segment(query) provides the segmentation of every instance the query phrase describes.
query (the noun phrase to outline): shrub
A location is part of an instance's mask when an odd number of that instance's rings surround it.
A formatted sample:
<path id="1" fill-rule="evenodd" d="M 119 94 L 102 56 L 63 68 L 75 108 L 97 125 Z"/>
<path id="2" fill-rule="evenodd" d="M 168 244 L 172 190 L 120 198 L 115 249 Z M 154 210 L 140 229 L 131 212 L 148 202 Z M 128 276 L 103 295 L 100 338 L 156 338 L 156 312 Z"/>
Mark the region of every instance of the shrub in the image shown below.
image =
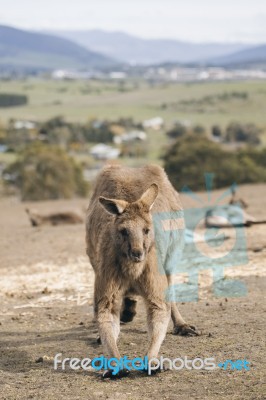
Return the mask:
<path id="1" fill-rule="evenodd" d="M 166 133 L 168 137 L 173 138 L 177 138 L 181 137 L 185 135 L 187 131 L 186 127 L 182 124 L 180 123 L 176 123 L 174 127 Z"/>
<path id="2" fill-rule="evenodd" d="M 215 125 L 213 126 L 212 127 L 212 133 L 213 137 L 220 138 L 222 137 L 222 131 L 220 126 L 219 125 Z"/>
<path id="3" fill-rule="evenodd" d="M 18 156 L 18 160 L 7 168 L 4 173 L 12 177 L 11 182 L 20 190 L 21 194 L 22 200 L 41 200 L 65 198 L 70 198 L 74 196 L 86 196 L 88 189 L 88 185 L 84 180 L 81 167 L 64 151 L 60 148 L 48 146 L 40 143 L 35 143 L 27 146 Z"/>
<path id="4" fill-rule="evenodd" d="M 204 126 L 197 124 L 199 125 L 194 125 L 196 126 L 192 127 L 192 132 L 196 134 L 205 134 L 205 130 Z"/>
<path id="5" fill-rule="evenodd" d="M 225 140 L 228 142 L 245 142 L 251 144 L 259 144 L 260 140 L 259 136 L 261 132 L 259 128 L 255 125 L 250 123 L 248 124 L 243 124 L 235 122 L 233 122 L 228 125 L 226 129 Z"/>
<path id="6" fill-rule="evenodd" d="M 24 105 L 28 103 L 28 99 L 26 95 L 15 94 L 1 93 L 0 94 L 0 108 L 17 106 Z"/>
<path id="7" fill-rule="evenodd" d="M 114 134 L 113 133 L 110 129 L 108 124 L 104 124 L 99 128 L 94 128 L 91 126 L 85 126 L 82 128 L 82 132 L 84 137 L 86 141 L 93 143 L 100 143 L 98 142 L 105 143 L 112 143 L 113 141 Z"/>
<path id="8" fill-rule="evenodd" d="M 250 149 L 233 152 L 224 150 L 217 144 L 210 141 L 205 136 L 191 135 L 187 135 L 174 143 L 164 156 L 165 168 L 173 185 L 178 189 L 186 185 L 193 190 L 202 190 L 205 188 L 204 177 L 204 173 L 210 172 L 215 174 L 215 184 L 217 188 L 228 186 L 235 182 L 239 183 L 245 183 L 266 182 L 265 158 L 266 150 L 255 151 Z"/>

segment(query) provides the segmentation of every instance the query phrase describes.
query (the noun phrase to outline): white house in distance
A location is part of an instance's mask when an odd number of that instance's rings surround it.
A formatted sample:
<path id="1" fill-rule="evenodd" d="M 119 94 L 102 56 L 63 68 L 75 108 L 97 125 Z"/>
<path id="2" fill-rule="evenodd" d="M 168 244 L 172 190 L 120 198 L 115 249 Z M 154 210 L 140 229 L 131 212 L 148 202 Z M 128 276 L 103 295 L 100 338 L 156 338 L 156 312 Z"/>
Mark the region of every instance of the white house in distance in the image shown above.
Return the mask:
<path id="1" fill-rule="evenodd" d="M 109 75 L 110 79 L 117 80 L 122 80 L 127 78 L 127 74 L 125 72 L 119 71 L 111 71 Z"/>
<path id="2" fill-rule="evenodd" d="M 28 120 L 16 120 L 14 123 L 14 128 L 17 130 L 25 129 L 29 130 L 37 128 L 36 127 L 36 122 Z"/>
<path id="3" fill-rule="evenodd" d="M 90 153 L 95 159 L 100 160 L 116 159 L 120 154 L 120 150 L 108 145 L 101 143 L 99 143 L 91 148 Z"/>
<path id="4" fill-rule="evenodd" d="M 116 135 L 113 140 L 115 142 L 113 143 L 119 144 L 127 142 L 138 141 L 144 141 L 147 139 L 147 135 L 145 132 L 137 130 L 134 130 L 127 133 L 125 133 L 121 135 Z"/>
<path id="5" fill-rule="evenodd" d="M 154 118 L 143 121 L 142 126 L 143 124 L 143 128 L 156 130 L 160 130 L 163 126 L 164 125 L 164 121 L 163 118 L 159 117 L 154 117 Z"/>

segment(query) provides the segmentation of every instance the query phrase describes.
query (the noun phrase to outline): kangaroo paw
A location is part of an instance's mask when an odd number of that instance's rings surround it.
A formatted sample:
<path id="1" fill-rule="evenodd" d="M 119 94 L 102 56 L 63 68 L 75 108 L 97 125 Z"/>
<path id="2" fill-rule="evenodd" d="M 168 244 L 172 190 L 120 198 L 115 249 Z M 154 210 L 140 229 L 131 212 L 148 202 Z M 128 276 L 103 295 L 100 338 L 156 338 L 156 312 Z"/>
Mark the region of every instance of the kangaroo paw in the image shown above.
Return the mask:
<path id="1" fill-rule="evenodd" d="M 194 326 L 186 324 L 185 325 L 179 326 L 175 326 L 173 332 L 174 335 L 189 336 L 199 336 L 199 334 Z"/>
<path id="2" fill-rule="evenodd" d="M 116 374 L 113 374 L 114 371 L 110 369 L 105 371 L 104 371 L 102 375 L 102 379 L 109 379 L 113 380 L 120 379 L 129 375 L 129 370 L 125 369 L 119 370 L 120 371 Z"/>

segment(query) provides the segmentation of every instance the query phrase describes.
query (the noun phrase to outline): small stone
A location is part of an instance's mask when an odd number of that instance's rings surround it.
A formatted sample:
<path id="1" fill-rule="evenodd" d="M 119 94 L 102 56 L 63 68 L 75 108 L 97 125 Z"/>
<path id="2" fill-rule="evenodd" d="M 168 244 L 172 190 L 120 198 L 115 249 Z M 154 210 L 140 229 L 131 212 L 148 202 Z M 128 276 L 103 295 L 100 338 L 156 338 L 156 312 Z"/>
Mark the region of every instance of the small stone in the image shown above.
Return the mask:
<path id="1" fill-rule="evenodd" d="M 261 252 L 263 249 L 263 247 L 257 247 L 253 249 L 253 252 Z"/>
<path id="2" fill-rule="evenodd" d="M 51 290 L 48 289 L 48 287 L 45 287 L 42 291 L 41 293 L 44 294 L 51 294 L 52 293 Z"/>
<path id="3" fill-rule="evenodd" d="M 34 363 L 42 363 L 46 361 L 46 362 L 48 361 L 52 361 L 53 359 L 54 358 L 49 356 L 43 355 L 45 356 L 40 357 L 34 361 L 36 362 Z"/>

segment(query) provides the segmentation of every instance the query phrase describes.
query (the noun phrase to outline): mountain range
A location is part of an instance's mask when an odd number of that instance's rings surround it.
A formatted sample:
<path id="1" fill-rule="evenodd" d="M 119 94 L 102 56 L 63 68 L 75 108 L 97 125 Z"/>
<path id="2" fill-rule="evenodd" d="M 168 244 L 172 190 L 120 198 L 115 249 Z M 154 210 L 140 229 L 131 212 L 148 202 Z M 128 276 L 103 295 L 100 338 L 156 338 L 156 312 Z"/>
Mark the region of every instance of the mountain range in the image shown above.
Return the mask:
<path id="1" fill-rule="evenodd" d="M 53 34 L 69 39 L 91 50 L 99 52 L 117 60 L 130 64 L 146 65 L 153 64 L 158 64 L 166 62 L 191 63 L 195 63 L 202 62 L 234 53 L 247 48 L 247 45 L 239 43 L 193 43 L 168 39 L 145 39 L 127 34 L 123 32 L 112 32 L 100 30 L 90 30 L 86 31 L 52 31 Z"/>
<path id="2" fill-rule="evenodd" d="M 7 26 L 0 25 L 0 69 L 26 69 L 41 70 L 64 69 L 76 69 L 83 70 L 113 68 L 119 70 L 124 64 L 143 65 L 141 66 L 167 63 L 229 66 L 266 65 L 266 45 L 249 46 L 241 43 L 193 43 L 175 40 L 161 39 L 144 39 L 121 32 L 110 32 L 98 30 L 82 31 L 64 31 L 38 32 L 28 31 Z"/>
<path id="3" fill-rule="evenodd" d="M 226 56 L 221 57 L 214 59 L 211 60 L 211 63 L 216 65 L 231 66 L 238 66 L 242 65 L 243 66 L 259 64 L 266 64 L 266 45 L 261 45 L 255 47 L 242 50 Z"/>
<path id="4" fill-rule="evenodd" d="M 115 61 L 106 56 L 87 49 L 69 40 L 49 34 L 40 33 L 22 30 L 7 26 L 0 25 L 0 67 L 6 67 L 46 69 L 67 68 L 82 68 L 86 69 L 114 65 Z"/>

